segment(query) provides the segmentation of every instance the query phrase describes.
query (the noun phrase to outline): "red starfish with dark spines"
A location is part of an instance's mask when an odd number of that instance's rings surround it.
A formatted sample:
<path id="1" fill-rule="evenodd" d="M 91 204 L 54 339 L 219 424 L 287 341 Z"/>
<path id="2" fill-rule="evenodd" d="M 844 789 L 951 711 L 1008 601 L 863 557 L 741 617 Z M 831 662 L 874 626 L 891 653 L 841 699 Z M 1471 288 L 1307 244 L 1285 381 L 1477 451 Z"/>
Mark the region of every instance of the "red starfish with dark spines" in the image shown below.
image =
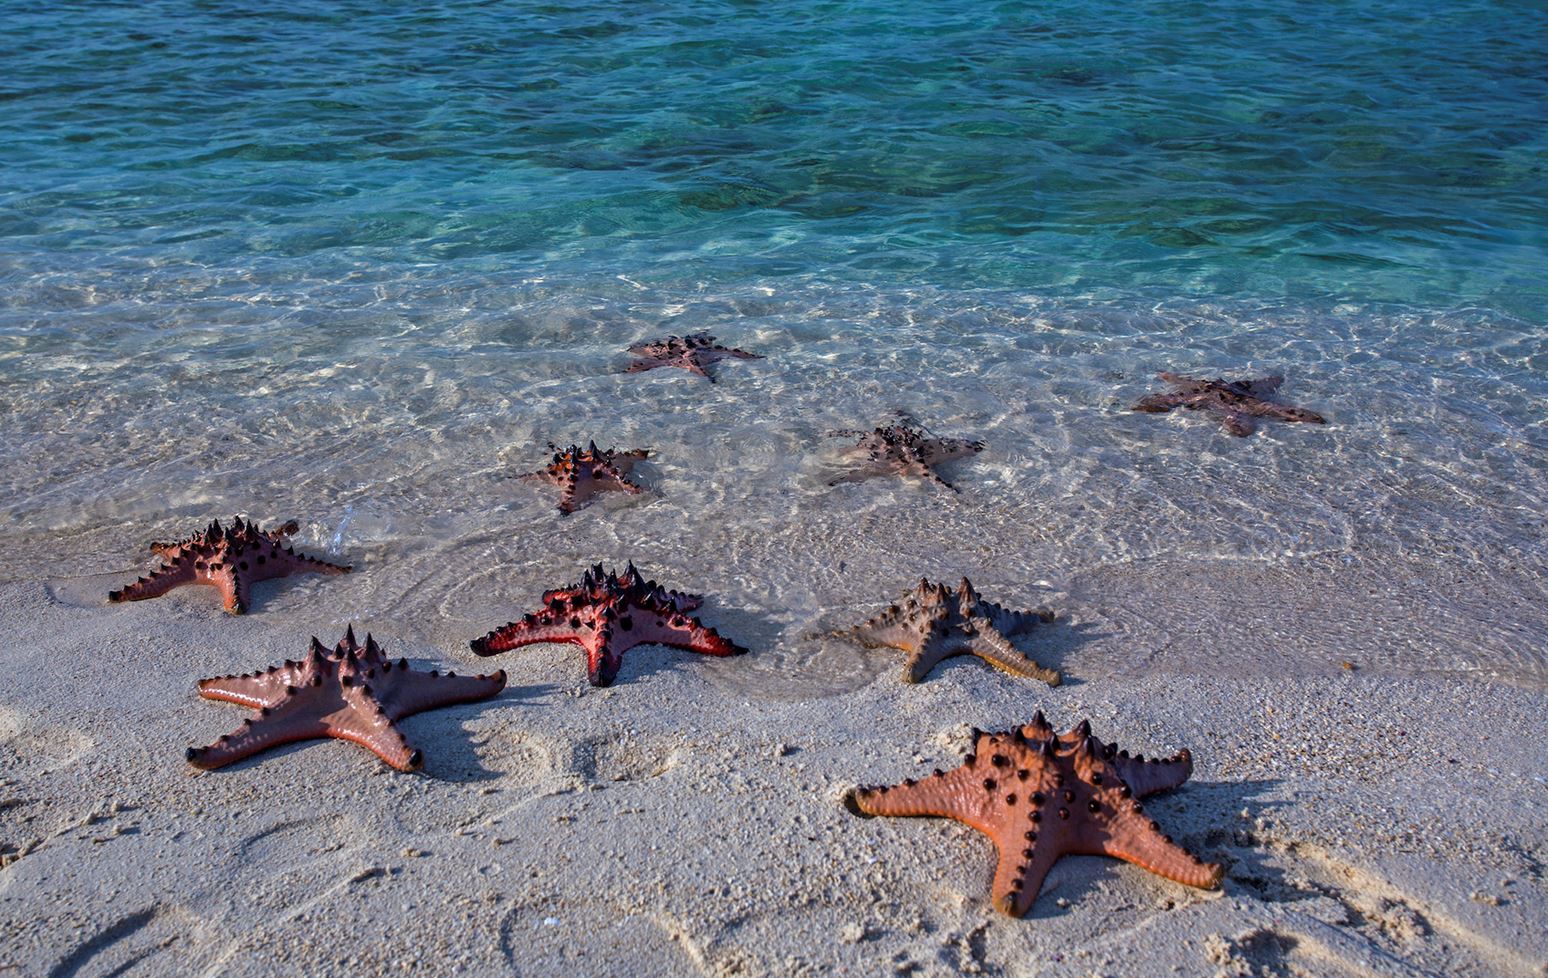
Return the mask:
<path id="1" fill-rule="evenodd" d="M 371 750 L 389 765 L 403 772 L 422 767 L 423 752 L 410 747 L 394 723 L 405 717 L 434 708 L 491 698 L 506 686 L 504 670 L 488 675 L 458 677 L 455 673 L 421 672 L 411 669 L 406 659 L 391 662 L 369 633 L 364 646 L 358 645 L 352 626 L 331 652 L 313 636 L 307 657 L 259 672 L 201 680 L 198 686 L 202 697 L 237 703 L 258 710 L 258 716 L 245 721 L 240 729 L 203 748 L 188 748 L 186 759 L 199 768 L 214 769 L 287 743 L 329 737 L 353 741 Z"/>
<path id="2" fill-rule="evenodd" d="M 151 574 L 107 595 L 111 602 L 137 601 L 157 597 L 183 585 L 209 585 L 220 589 L 226 611 L 241 614 L 249 608 L 252 583 L 301 573 L 344 574 L 352 569 L 348 566 L 334 564 L 297 553 L 283 541 L 300 528 L 293 519 L 277 529 L 261 532 L 255 523 L 237 517 L 228 528 L 215 519 L 205 530 L 176 542 L 154 542 L 149 548 L 165 562 Z"/>
<path id="3" fill-rule="evenodd" d="M 988 835 L 1000 852 L 992 892 L 995 907 L 1018 918 L 1030 910 L 1051 867 L 1065 854 L 1105 855 L 1122 859 L 1172 880 L 1199 888 L 1217 888 L 1225 870 L 1219 864 L 1205 863 L 1172 841 L 1143 811 L 1138 798 L 1180 786 L 1192 772 L 1192 756 L 1186 749 L 1170 758 L 1147 761 L 1095 738 L 1087 721 L 1058 736 L 1039 711 L 1030 724 L 1003 734 L 973 730 L 971 751 L 958 768 L 899 785 L 855 790 L 845 797 L 845 804 L 858 815 L 939 816 L 952 818 Z"/>
<path id="4" fill-rule="evenodd" d="M 731 642 L 691 614 L 701 606 L 702 596 L 670 590 L 643 578 L 630 562 L 623 575 L 606 572 L 599 563 L 585 573 L 578 584 L 543 593 L 543 608 L 471 642 L 473 652 L 487 656 L 538 643 L 574 643 L 586 651 L 589 682 L 602 688 L 611 684 L 619 671 L 624 653 L 638 644 L 658 644 L 714 656 L 729 656 L 745 654 L 748 650 Z"/>

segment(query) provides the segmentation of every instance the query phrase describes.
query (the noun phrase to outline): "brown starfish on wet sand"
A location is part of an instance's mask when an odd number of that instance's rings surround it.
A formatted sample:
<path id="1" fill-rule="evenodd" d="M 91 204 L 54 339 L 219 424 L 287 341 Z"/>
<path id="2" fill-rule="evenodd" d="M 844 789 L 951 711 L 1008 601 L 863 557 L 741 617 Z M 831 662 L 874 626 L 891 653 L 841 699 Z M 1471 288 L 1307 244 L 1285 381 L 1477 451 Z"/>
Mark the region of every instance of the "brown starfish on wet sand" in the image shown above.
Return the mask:
<path id="1" fill-rule="evenodd" d="M 158 597 L 181 585 L 212 585 L 220 590 L 226 611 L 239 614 L 248 610 L 252 583 L 300 573 L 344 574 L 352 569 L 296 553 L 283 539 L 297 532 L 298 524 L 293 520 L 276 529 L 262 532 L 254 522 L 236 517 L 228 528 L 215 519 L 205 530 L 177 542 L 154 542 L 149 548 L 164 559 L 163 565 L 146 577 L 108 594 L 111 602 L 135 601 Z"/>
<path id="2" fill-rule="evenodd" d="M 725 358 L 762 359 L 761 355 L 719 345 L 713 335 L 701 333 L 681 337 L 673 335 L 663 339 L 644 342 L 629 347 L 627 351 L 636 356 L 625 372 L 641 372 L 660 367 L 680 367 L 714 382 L 714 378 L 706 369 L 709 364 Z"/>
<path id="3" fill-rule="evenodd" d="M 1121 859 L 1177 882 L 1209 890 L 1219 886 L 1224 867 L 1204 862 L 1172 841 L 1143 811 L 1138 799 L 1182 784 L 1192 772 L 1191 755 L 1186 749 L 1170 758 L 1147 761 L 1094 738 L 1087 721 L 1058 736 L 1039 711 L 1029 725 L 1004 733 L 972 732 L 972 750 L 959 768 L 895 786 L 857 789 L 843 799 L 852 812 L 865 816 L 937 816 L 953 818 L 987 835 L 998 848 L 999 861 L 992 887 L 993 904 L 1002 912 L 1020 917 L 1030 910 L 1050 869 L 1065 854 L 1106 855 Z"/>
<path id="4" fill-rule="evenodd" d="M 411 748 L 394 723 L 404 717 L 443 706 L 493 698 L 506 684 L 505 672 L 468 677 L 412 670 L 404 658 L 392 663 L 369 634 L 363 647 L 357 643 L 352 626 L 333 650 L 326 649 L 314 636 L 307 657 L 256 673 L 201 680 L 198 691 L 205 698 L 229 701 L 258 710 L 258 717 L 245 720 L 241 728 L 206 747 L 187 749 L 186 759 L 203 770 L 217 768 L 276 746 L 299 741 L 329 737 L 352 741 L 369 749 L 399 771 L 417 770 L 423 763 L 422 751 Z"/>
<path id="5" fill-rule="evenodd" d="M 1209 410 L 1219 415 L 1222 424 L 1231 435 L 1246 436 L 1255 430 L 1254 417 L 1277 418 L 1289 422 L 1326 423 L 1323 417 L 1307 409 L 1277 403 L 1267 399 L 1283 384 L 1283 376 L 1273 376 L 1249 380 L 1197 379 L 1163 371 L 1157 377 L 1175 387 L 1172 392 L 1149 395 L 1132 406 L 1131 410 L 1152 413 L 1166 413 L 1179 406 L 1192 410 Z"/>
<path id="6" fill-rule="evenodd" d="M 550 464 L 543 469 L 518 477 L 524 480 L 537 480 L 561 486 L 561 496 L 558 506 L 560 512 L 567 515 L 582 507 L 600 490 L 615 490 L 637 495 L 645 490 L 627 478 L 636 462 L 650 457 L 649 450 L 618 451 L 614 450 L 601 451 L 592 440 L 584 450 L 574 444 L 562 449 L 550 442 L 548 446 L 553 453 Z"/>
<path id="7" fill-rule="evenodd" d="M 893 647 L 909 653 L 903 674 L 904 682 L 921 683 L 938 662 L 952 655 L 973 654 L 1000 670 L 1040 680 L 1057 687 L 1061 681 L 1060 672 L 1043 667 L 1017 650 L 1007 637 L 1027 633 L 1039 624 L 1053 621 L 1055 613 L 1043 607 L 1027 612 L 1008 609 L 983 599 L 964 576 L 955 592 L 947 584 L 933 584 L 925 578 L 897 603 L 856 627 L 837 633 L 869 647 Z"/>
<path id="8" fill-rule="evenodd" d="M 579 583 L 542 594 L 543 608 L 471 642 L 471 649 L 484 657 L 536 643 L 574 643 L 586 651 L 589 681 L 596 686 L 610 686 L 619 671 L 624 653 L 639 644 L 658 644 L 715 656 L 741 655 L 747 651 L 701 623 L 691 613 L 700 607 L 703 597 L 667 589 L 643 578 L 630 562 L 623 576 L 604 571 L 599 563 L 585 573 Z"/>
<path id="9" fill-rule="evenodd" d="M 854 455 L 865 454 L 867 458 L 860 466 L 847 473 L 829 481 L 830 487 L 845 482 L 857 482 L 879 476 L 893 474 L 919 477 L 953 490 L 958 491 L 934 471 L 934 467 L 942 463 L 981 452 L 985 446 L 982 441 L 931 437 L 922 429 L 905 421 L 864 432 L 856 430 L 828 431 L 827 437 L 858 437 L 858 442 L 846 451 Z"/>

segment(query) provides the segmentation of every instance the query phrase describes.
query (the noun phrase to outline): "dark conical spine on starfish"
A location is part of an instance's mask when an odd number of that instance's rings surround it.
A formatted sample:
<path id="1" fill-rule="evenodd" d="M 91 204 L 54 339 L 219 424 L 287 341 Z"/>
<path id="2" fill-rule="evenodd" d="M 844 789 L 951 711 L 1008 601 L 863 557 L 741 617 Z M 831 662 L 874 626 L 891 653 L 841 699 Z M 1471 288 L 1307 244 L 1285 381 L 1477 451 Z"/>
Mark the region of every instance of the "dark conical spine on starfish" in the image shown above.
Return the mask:
<path id="1" fill-rule="evenodd" d="M 352 741 L 369 749 L 394 768 L 405 772 L 421 768 L 424 754 L 410 745 L 395 724 L 401 718 L 438 707 L 488 699 L 505 687 L 505 671 L 468 677 L 412 670 L 406 659 L 390 661 L 369 633 L 364 646 L 359 645 L 351 626 L 332 651 L 313 637 L 307 657 L 259 672 L 206 679 L 197 684 L 202 697 L 236 703 L 258 711 L 237 730 L 204 747 L 189 747 L 185 758 L 196 767 L 212 770 L 286 743 L 329 737 Z"/>
<path id="2" fill-rule="evenodd" d="M 1192 756 L 1186 749 L 1169 758 L 1147 761 L 1094 738 L 1088 721 L 1059 736 L 1039 712 L 1030 724 L 1006 733 L 973 732 L 973 746 L 960 767 L 894 786 L 855 789 L 844 798 L 846 806 L 859 815 L 938 816 L 956 819 L 988 835 L 1000 855 L 991 893 L 997 910 L 1022 917 L 1032 907 L 1048 871 L 1065 854 L 1107 855 L 1124 860 L 1174 881 L 1199 888 L 1217 888 L 1225 872 L 1220 865 L 1204 862 L 1175 843 L 1144 813 L 1139 798 L 1179 786 L 1192 774 Z"/>
<path id="3" fill-rule="evenodd" d="M 226 611 L 241 614 L 249 608 L 252 583 L 299 573 L 343 574 L 352 568 L 298 554 L 284 540 L 299 529 L 293 520 L 276 529 L 262 532 L 255 523 L 236 517 L 228 528 L 215 519 L 205 530 L 176 542 L 153 542 L 150 549 L 164 561 L 153 573 L 107 595 L 111 602 L 135 601 L 158 597 L 181 585 L 210 585 L 220 590 Z"/>
<path id="4" fill-rule="evenodd" d="M 538 643 L 570 643 L 580 645 L 587 653 L 588 679 L 593 685 L 608 686 L 614 681 L 626 651 L 638 644 L 658 644 L 715 656 L 741 655 L 748 651 L 699 621 L 692 613 L 702 604 L 701 596 L 670 590 L 643 578 L 630 562 L 623 575 L 605 571 L 599 563 L 586 572 L 576 585 L 543 593 L 541 609 L 469 643 L 474 653 L 487 656 Z"/>

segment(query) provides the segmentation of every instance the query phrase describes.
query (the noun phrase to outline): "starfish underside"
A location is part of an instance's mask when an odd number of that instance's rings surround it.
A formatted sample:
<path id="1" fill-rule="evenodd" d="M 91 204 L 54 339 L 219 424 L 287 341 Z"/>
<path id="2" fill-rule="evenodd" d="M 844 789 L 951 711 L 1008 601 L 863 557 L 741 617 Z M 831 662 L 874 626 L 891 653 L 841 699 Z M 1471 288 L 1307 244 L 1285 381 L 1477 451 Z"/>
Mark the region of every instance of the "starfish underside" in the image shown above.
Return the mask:
<path id="1" fill-rule="evenodd" d="M 1065 854 L 1106 855 L 1122 859 L 1172 880 L 1199 888 L 1217 888 L 1225 870 L 1219 864 L 1205 863 L 1172 841 L 1143 811 L 1138 799 L 1182 784 L 1192 772 L 1191 755 L 1186 749 L 1170 758 L 1147 761 L 1097 740 L 1086 722 L 1059 736 L 1038 712 L 1031 723 L 1008 733 L 973 732 L 973 748 L 959 768 L 895 786 L 856 789 L 844 801 L 857 815 L 947 816 L 986 834 L 1000 853 L 991 893 L 996 908 L 1018 918 L 1030 910 L 1051 867 Z"/>
<path id="2" fill-rule="evenodd" d="M 627 479 L 635 463 L 649 457 L 649 450 L 599 450 L 593 440 L 584 450 L 574 444 L 562 450 L 550 442 L 549 448 L 554 452 L 550 464 L 541 470 L 519 476 L 525 480 L 537 480 L 561 486 L 561 497 L 558 506 L 561 513 L 567 515 L 582 507 L 599 491 L 614 490 L 639 495 L 645 489 Z"/>
<path id="3" fill-rule="evenodd" d="M 471 649 L 479 655 L 491 655 L 537 643 L 574 643 L 586 651 L 589 682 L 597 686 L 610 686 L 619 671 L 624 653 L 639 644 L 658 644 L 715 656 L 741 655 L 747 651 L 701 623 L 691 613 L 700 607 L 703 597 L 667 589 L 643 578 L 630 562 L 623 576 L 604 571 L 599 563 L 585 573 L 579 584 L 543 593 L 543 608 L 471 642 Z"/>
<path id="4" fill-rule="evenodd" d="M 226 611 L 241 614 L 249 608 L 252 583 L 300 573 L 344 574 L 352 569 L 296 553 L 283 539 L 299 530 L 296 521 L 289 521 L 277 530 L 260 531 L 255 523 L 236 517 L 228 529 L 215 520 L 205 530 L 177 542 L 152 542 L 150 549 L 163 558 L 164 564 L 148 576 L 108 594 L 111 602 L 135 601 L 158 597 L 181 585 L 209 585 L 220 589 Z"/>
<path id="5" fill-rule="evenodd" d="M 1281 375 L 1241 381 L 1226 381 L 1222 379 L 1197 379 L 1163 371 L 1157 377 L 1175 387 L 1172 392 L 1149 395 L 1132 406 L 1131 410 L 1152 413 L 1166 413 L 1179 406 L 1192 410 L 1207 410 L 1217 414 L 1226 430 L 1232 435 L 1247 436 L 1255 430 L 1254 418 L 1267 417 L 1291 422 L 1326 423 L 1322 416 L 1309 410 L 1268 400 L 1284 381 Z"/>
<path id="6" fill-rule="evenodd" d="M 636 344 L 627 350 L 637 358 L 629 364 L 626 372 L 641 372 L 660 367 L 680 367 L 714 382 L 714 378 L 706 369 L 709 364 L 725 358 L 762 359 L 761 355 L 719 345 L 713 335 L 700 333 L 681 337 L 673 335 L 663 339 Z"/>
<path id="7" fill-rule="evenodd" d="M 214 769 L 286 743 L 328 737 L 352 741 L 368 748 L 394 768 L 406 772 L 422 766 L 423 754 L 410 746 L 394 724 L 402 718 L 438 707 L 487 699 L 497 694 L 505 685 L 506 673 L 459 677 L 455 673 L 419 672 L 410 668 L 405 658 L 392 663 L 369 634 L 363 647 L 358 644 L 351 626 L 333 651 L 328 650 L 314 637 L 307 657 L 256 673 L 202 680 L 199 685 L 200 696 L 238 703 L 258 710 L 258 717 L 247 719 L 239 729 L 204 748 L 188 748 L 186 759 L 199 768 Z"/>
<path id="8" fill-rule="evenodd" d="M 1008 637 L 1027 633 L 1037 625 L 1054 621 L 1054 613 L 1044 607 L 1025 612 L 1012 610 L 983 599 L 964 576 L 955 592 L 945 584 L 933 584 L 925 578 L 896 604 L 857 626 L 839 633 L 868 647 L 892 647 L 908 652 L 903 679 L 910 683 L 922 682 L 939 662 L 952 655 L 974 654 L 995 668 L 1017 675 L 1038 679 L 1055 686 L 1062 682 L 1059 671 L 1045 668 L 1024 655 L 1010 642 Z"/>
<path id="9" fill-rule="evenodd" d="M 880 476 L 894 474 L 921 478 L 956 491 L 955 487 L 934 472 L 935 465 L 981 452 L 985 446 L 981 441 L 931 437 L 921 429 L 905 422 L 876 428 L 869 432 L 846 430 L 828 432 L 828 437 L 857 437 L 859 442 L 847 450 L 853 455 L 865 454 L 865 461 L 853 470 L 829 481 L 830 487 L 845 482 L 857 482 Z"/>

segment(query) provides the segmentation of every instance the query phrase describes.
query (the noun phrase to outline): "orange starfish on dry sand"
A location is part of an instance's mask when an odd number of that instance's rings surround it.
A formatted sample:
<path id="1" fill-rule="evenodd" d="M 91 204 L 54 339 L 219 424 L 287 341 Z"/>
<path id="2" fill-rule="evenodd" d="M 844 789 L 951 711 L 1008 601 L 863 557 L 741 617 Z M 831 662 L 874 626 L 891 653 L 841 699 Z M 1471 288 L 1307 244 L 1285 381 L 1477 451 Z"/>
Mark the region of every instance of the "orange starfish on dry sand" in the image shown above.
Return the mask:
<path id="1" fill-rule="evenodd" d="M 111 602 L 135 601 L 158 597 L 179 586 L 194 584 L 216 586 L 221 592 L 226 611 L 239 614 L 248 610 L 252 583 L 302 573 L 344 574 L 352 569 L 348 566 L 334 564 L 296 553 L 283 539 L 298 531 L 298 524 L 291 520 L 276 530 L 260 531 L 255 523 L 236 517 L 228 529 L 215 520 L 205 530 L 175 543 L 155 542 L 149 546 L 165 563 L 151 574 L 107 595 Z"/>
<path id="2" fill-rule="evenodd" d="M 959 768 L 895 786 L 857 789 L 846 796 L 845 805 L 859 815 L 940 816 L 955 819 L 989 836 L 1000 853 L 992 890 L 995 908 L 1018 918 L 1030 910 L 1051 867 L 1065 854 L 1106 855 L 1122 859 L 1172 880 L 1199 888 L 1217 888 L 1225 871 L 1221 865 L 1204 862 L 1173 842 L 1143 811 L 1138 799 L 1182 784 L 1192 772 L 1191 755 L 1186 749 L 1170 758 L 1147 761 L 1092 737 L 1088 721 L 1058 736 L 1039 711 L 1029 725 L 1004 733 L 973 732 L 973 750 Z"/>
<path id="3" fill-rule="evenodd" d="M 391 663 L 369 633 L 363 647 L 358 644 L 351 626 L 332 652 L 313 637 L 308 657 L 260 672 L 201 680 L 198 687 L 202 697 L 238 703 L 258 710 L 259 716 L 246 720 L 240 729 L 203 748 L 189 748 L 185 758 L 197 767 L 211 770 L 286 743 L 330 737 L 352 741 L 369 749 L 399 771 L 417 770 L 423 763 L 423 752 L 412 748 L 394 725 L 398 719 L 434 708 L 490 698 L 505 687 L 506 673 L 459 677 L 455 673 L 419 672 L 410 668 L 405 658 Z"/>

